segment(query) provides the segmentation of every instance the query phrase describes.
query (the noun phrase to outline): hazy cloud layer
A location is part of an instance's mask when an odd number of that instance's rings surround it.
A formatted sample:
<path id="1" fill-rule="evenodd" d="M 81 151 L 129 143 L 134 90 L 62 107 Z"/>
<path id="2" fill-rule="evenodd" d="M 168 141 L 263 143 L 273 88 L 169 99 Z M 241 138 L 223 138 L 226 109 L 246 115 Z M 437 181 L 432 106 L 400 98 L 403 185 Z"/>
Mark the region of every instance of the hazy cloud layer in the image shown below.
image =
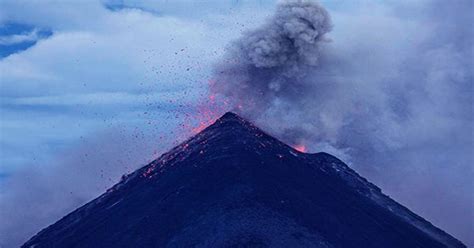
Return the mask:
<path id="1" fill-rule="evenodd" d="M 259 28 L 249 31 L 229 46 L 227 54 L 216 67 L 213 88 L 215 92 L 229 98 L 234 109 L 290 144 L 304 144 L 311 151 L 328 151 L 344 159 L 360 172 L 382 187 L 388 193 L 420 214 L 471 245 L 472 221 L 466 221 L 466 216 L 472 216 L 473 106 L 473 3 L 461 0 L 452 2 L 434 1 L 417 4 L 408 2 L 384 4 L 367 2 L 347 10 L 333 13 L 334 31 L 323 37 L 331 28 L 328 13 L 317 4 L 306 1 L 291 1 L 281 3 L 273 16 Z M 287 23 L 298 35 L 286 31 Z"/>
<path id="2" fill-rule="evenodd" d="M 191 17 L 185 13 L 175 13 L 171 10 L 158 13 L 147 9 L 122 6 L 110 10 L 99 1 L 89 0 L 80 3 L 56 3 L 6 0 L 0 2 L 0 27 L 4 23 L 18 22 L 35 28 L 52 30 L 52 35 L 38 41 L 35 45 L 0 59 L 0 220 L 0 247 L 17 247 L 37 232 L 79 206 L 96 197 L 119 180 L 121 176 L 148 162 L 191 134 L 191 127 L 182 125 L 186 118 L 196 112 L 196 107 L 207 92 L 207 83 L 212 61 L 222 53 L 224 45 L 231 39 L 236 38 L 242 29 L 259 22 L 265 11 L 258 6 L 243 11 L 231 8 L 233 3 L 224 4 L 219 11 L 209 7 L 193 8 L 200 15 Z M 11 34 L 4 39 L 14 39 Z"/>

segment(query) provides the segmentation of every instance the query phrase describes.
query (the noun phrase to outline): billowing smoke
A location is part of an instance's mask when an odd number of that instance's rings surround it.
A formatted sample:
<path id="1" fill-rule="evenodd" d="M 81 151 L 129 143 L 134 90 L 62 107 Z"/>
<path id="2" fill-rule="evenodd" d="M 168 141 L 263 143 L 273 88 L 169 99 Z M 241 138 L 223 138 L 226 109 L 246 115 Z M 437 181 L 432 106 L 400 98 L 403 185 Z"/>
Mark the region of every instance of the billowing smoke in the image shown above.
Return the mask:
<path id="1" fill-rule="evenodd" d="M 419 5 L 412 3 L 391 3 L 389 8 L 372 3 L 354 5 L 350 12 L 338 11 L 333 17 L 334 27 L 332 32 L 329 15 L 318 3 L 307 1 L 286 1 L 279 4 L 274 15 L 259 28 L 249 31 L 229 46 L 226 56 L 217 64 L 211 89 L 228 100 L 234 110 L 251 119 L 266 130 L 286 142 L 296 146 L 305 145 L 310 152 L 327 151 L 343 159 L 359 172 L 383 188 L 388 194 L 468 244 L 472 244 L 472 222 L 466 221 L 465 216 L 472 216 L 472 202 L 473 126 L 473 25 L 473 1 L 461 0 L 452 2 L 428 1 Z M 441 8 L 444 15 L 438 15 Z"/>
<path id="2" fill-rule="evenodd" d="M 258 29 L 249 32 L 230 46 L 227 56 L 215 69 L 215 76 L 212 90 L 229 97 L 238 108 L 247 110 L 253 107 L 253 111 L 244 111 L 244 113 L 250 114 L 268 106 L 275 97 L 284 97 L 291 93 L 297 94 L 306 82 L 302 79 L 310 70 L 318 65 L 320 57 L 321 44 L 326 42 L 325 34 L 329 32 L 332 27 L 328 12 L 317 3 L 310 1 L 288 1 L 279 5 L 274 16 Z"/>

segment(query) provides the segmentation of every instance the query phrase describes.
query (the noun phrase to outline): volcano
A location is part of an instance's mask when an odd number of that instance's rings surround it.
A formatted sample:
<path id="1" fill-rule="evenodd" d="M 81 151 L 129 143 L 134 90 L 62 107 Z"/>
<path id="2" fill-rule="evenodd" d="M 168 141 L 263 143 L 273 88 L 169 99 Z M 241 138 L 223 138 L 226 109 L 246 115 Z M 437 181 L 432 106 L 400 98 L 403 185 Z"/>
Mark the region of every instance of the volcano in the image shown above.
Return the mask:
<path id="1" fill-rule="evenodd" d="M 74 211 L 40 232 L 21 247 L 258 247 L 319 247 L 323 248 L 342 247 L 392 247 L 396 248 L 421 247 L 431 248 L 442 247 L 465 247 L 461 242 L 439 229 L 382 193 L 380 189 L 363 178 L 338 159 L 326 153 L 311 154 L 299 152 L 262 131 L 251 123 L 232 113 L 226 113 L 212 125 L 149 164 L 128 175 L 102 195 Z"/>

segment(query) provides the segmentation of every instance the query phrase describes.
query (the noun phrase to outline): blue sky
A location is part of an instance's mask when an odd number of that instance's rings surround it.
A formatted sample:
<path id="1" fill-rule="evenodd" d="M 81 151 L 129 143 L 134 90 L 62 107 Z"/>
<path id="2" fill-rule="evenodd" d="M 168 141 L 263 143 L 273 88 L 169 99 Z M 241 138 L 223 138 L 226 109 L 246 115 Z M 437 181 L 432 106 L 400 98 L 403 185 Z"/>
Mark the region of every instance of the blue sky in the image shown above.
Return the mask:
<path id="1" fill-rule="evenodd" d="M 35 45 L 37 41 L 43 39 L 47 38 L 52 35 L 51 31 L 47 29 L 38 29 L 33 26 L 17 23 L 3 23 L 0 29 L 0 37 L 2 37 L 0 41 L 0 58 L 7 57 L 7 56 L 27 49 L 30 47 Z"/>
<path id="2" fill-rule="evenodd" d="M 273 11 L 276 1 L 185 1 L 95 0 L 73 1 L 46 0 L 42 1 L 0 0 L 0 200 L 13 203 L 4 206 L 10 222 L 0 228 L 0 244 L 17 244 L 47 224 L 98 195 L 119 179 L 122 174 L 130 172 L 154 158 L 191 134 L 190 128 L 181 126 L 207 99 L 208 81 L 212 76 L 212 67 L 223 57 L 230 42 L 240 37 L 243 31 L 259 26 Z M 472 148 L 472 118 L 465 114 L 472 110 L 472 74 L 462 70 L 465 60 L 459 58 L 465 49 L 471 47 L 472 34 L 464 31 L 473 25 L 450 20 L 465 10 L 472 10 L 472 4 L 465 6 L 466 0 L 455 0 L 443 7 L 444 12 L 439 15 L 439 0 L 402 1 L 362 0 L 358 1 L 324 0 L 322 4 L 332 16 L 334 28 L 328 37 L 332 40 L 330 49 L 347 63 L 339 78 L 344 82 L 355 82 L 351 92 L 338 92 L 347 98 L 333 99 L 326 107 L 342 114 L 351 103 L 351 97 L 378 106 L 386 101 L 393 105 L 406 103 L 412 112 L 396 109 L 400 113 L 382 113 L 375 119 L 382 129 L 373 129 L 382 148 L 378 157 L 391 166 L 370 169 L 361 165 L 349 152 L 360 147 L 328 148 L 334 154 L 353 162 L 352 166 L 398 200 L 464 241 L 474 244 L 470 236 L 473 226 L 463 220 L 464 216 L 472 214 L 472 156 L 467 155 Z M 341 121 L 337 115 L 327 115 L 328 126 L 319 128 L 328 136 L 326 143 L 336 139 L 343 121 L 354 121 L 353 115 Z M 13 214 L 20 205 L 24 214 L 37 206 L 37 214 L 18 216 Z M 393 80 L 400 84 L 379 84 L 379 80 Z M 392 122 L 393 115 L 404 120 Z M 442 217 L 443 212 L 450 213 L 450 218 Z M 393 94 L 385 96 L 383 92 L 392 90 Z M 439 204 L 426 204 L 434 200 Z M 54 212 L 47 206 L 55 206 Z"/>

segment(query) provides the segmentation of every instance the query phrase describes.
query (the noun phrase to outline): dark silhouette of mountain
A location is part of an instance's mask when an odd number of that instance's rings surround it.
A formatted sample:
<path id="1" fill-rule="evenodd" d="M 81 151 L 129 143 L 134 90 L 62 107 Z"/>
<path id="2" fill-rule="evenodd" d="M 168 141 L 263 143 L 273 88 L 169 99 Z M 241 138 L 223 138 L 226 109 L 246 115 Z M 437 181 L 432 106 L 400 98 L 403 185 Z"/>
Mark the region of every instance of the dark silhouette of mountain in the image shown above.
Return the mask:
<path id="1" fill-rule="evenodd" d="M 398 248 L 421 247 L 431 248 L 444 247 L 465 247 L 462 243 L 383 194 L 380 189 L 363 178 L 338 159 L 326 153 L 307 154 L 299 152 L 265 133 L 250 123 L 232 113 L 226 113 L 211 126 L 144 167 L 127 176 L 101 196 L 76 210 L 42 231 L 25 243 L 23 247 L 230 247 L 371 247 Z"/>

